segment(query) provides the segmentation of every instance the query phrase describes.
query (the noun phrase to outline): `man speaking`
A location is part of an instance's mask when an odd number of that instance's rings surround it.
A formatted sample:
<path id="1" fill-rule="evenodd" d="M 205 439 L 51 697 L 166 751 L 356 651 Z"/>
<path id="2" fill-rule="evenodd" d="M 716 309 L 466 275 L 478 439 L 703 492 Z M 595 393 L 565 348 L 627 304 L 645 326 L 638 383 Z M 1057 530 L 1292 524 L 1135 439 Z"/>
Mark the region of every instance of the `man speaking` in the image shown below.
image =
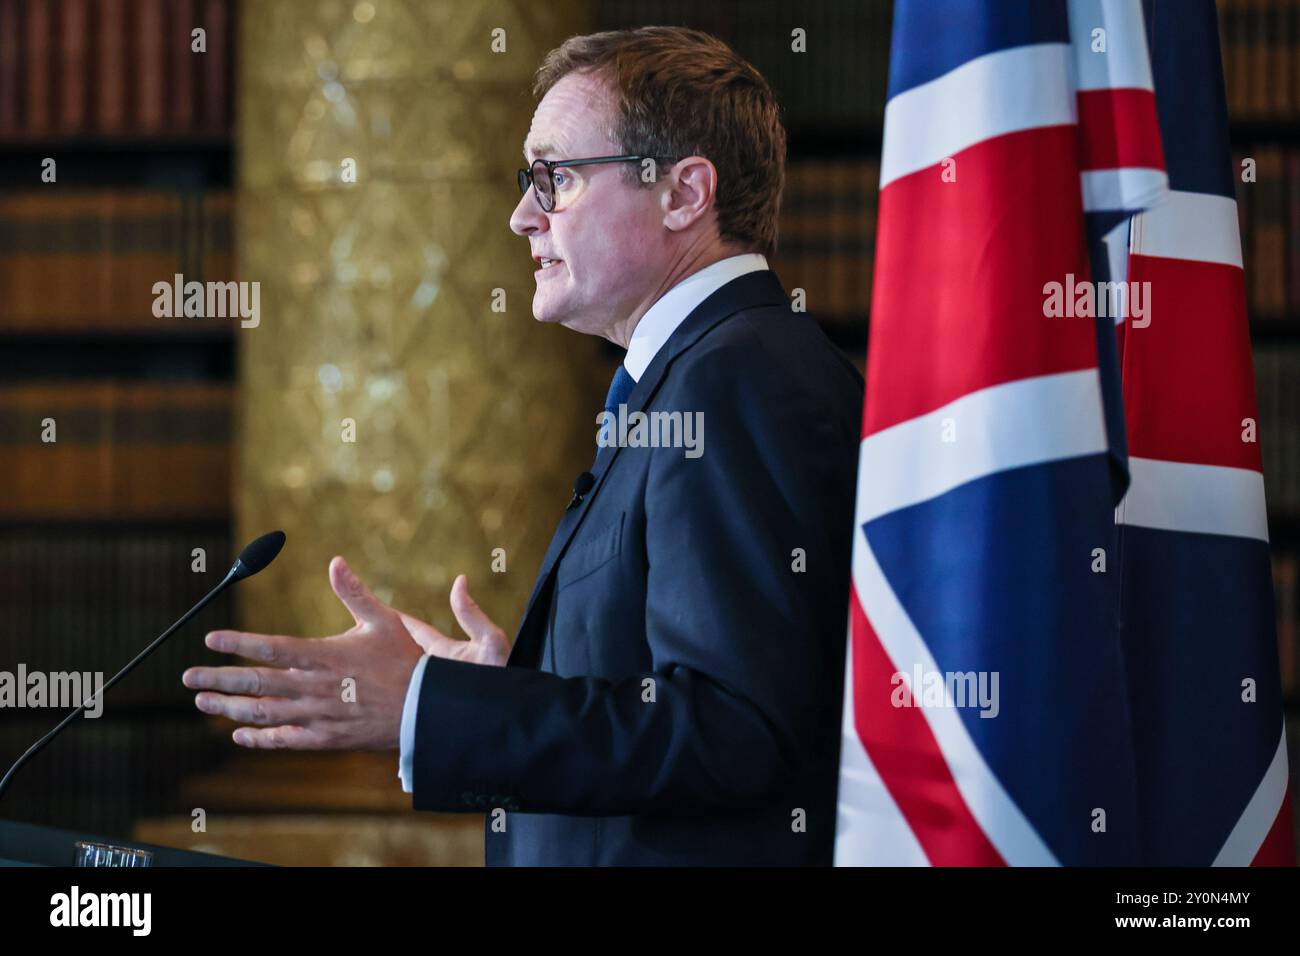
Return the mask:
<path id="1" fill-rule="evenodd" d="M 535 319 L 614 341 L 628 351 L 611 384 L 593 461 L 559 520 L 512 647 L 470 597 L 463 574 L 453 584 L 450 606 L 471 640 L 455 640 L 377 600 L 338 556 L 330 563 L 330 583 L 358 622 L 344 634 L 317 640 L 223 631 L 208 634 L 208 646 L 272 666 L 188 669 L 184 677 L 202 710 L 254 725 L 234 732 L 244 746 L 346 749 L 400 748 L 401 774 L 417 810 L 485 812 L 489 865 L 826 864 L 832 856 L 854 488 L 862 379 L 805 314 L 795 312 L 765 257 L 775 248 L 786 144 L 778 108 L 765 79 L 725 44 L 705 34 L 681 28 L 650 27 L 571 38 L 544 59 L 534 84 L 539 101 L 526 142 L 511 230 L 528 240 L 536 268 Z M 355 701 L 339 700 L 343 677 L 356 680 Z M 697 422 L 691 448 L 675 439 Z"/>

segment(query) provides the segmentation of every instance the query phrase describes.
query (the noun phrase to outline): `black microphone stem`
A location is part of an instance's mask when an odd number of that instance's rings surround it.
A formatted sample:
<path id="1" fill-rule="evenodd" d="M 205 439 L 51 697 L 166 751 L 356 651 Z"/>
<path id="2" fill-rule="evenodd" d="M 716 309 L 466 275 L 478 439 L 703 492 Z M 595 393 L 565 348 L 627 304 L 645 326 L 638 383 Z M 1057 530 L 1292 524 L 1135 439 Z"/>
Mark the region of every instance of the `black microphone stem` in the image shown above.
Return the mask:
<path id="1" fill-rule="evenodd" d="M 60 723 L 28 749 L 11 767 L 0 781 L 0 797 L 19 768 L 39 752 L 72 721 L 84 711 L 88 705 L 127 675 L 169 637 L 192 618 L 235 580 L 239 564 L 235 564 L 227 574 L 225 578 L 187 612 L 134 658 L 112 678 L 65 717 Z"/>

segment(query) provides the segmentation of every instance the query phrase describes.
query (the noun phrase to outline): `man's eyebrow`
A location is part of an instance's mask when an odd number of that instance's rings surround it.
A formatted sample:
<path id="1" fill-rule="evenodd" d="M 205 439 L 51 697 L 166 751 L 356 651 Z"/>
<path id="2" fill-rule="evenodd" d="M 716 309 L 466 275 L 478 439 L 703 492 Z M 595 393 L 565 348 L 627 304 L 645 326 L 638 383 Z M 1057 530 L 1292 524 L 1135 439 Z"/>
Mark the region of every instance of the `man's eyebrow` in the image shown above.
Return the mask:
<path id="1" fill-rule="evenodd" d="M 541 157 L 547 155 L 558 155 L 557 148 L 550 144 L 545 143 L 537 145 L 533 150 L 534 157 Z M 524 158 L 527 160 L 529 151 L 526 143 L 523 149 Z"/>

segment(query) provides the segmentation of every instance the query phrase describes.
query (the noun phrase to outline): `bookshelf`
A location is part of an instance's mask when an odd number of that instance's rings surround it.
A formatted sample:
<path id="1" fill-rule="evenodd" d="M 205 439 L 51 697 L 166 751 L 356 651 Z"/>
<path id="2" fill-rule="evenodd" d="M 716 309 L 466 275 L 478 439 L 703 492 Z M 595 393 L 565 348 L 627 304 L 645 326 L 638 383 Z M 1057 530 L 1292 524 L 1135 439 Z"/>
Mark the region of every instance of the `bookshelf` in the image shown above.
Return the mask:
<path id="1" fill-rule="evenodd" d="M 160 431 L 187 389 L 235 388 L 234 326 L 152 319 L 138 281 L 128 284 L 137 298 L 113 299 L 115 275 L 168 279 L 177 266 L 163 254 L 178 244 L 209 268 L 213 248 L 229 257 L 215 276 L 233 278 L 232 209 L 223 227 L 227 242 L 157 240 L 218 217 L 204 203 L 232 193 L 237 171 L 232 133 L 234 0 L 0 0 L 0 288 L 0 416 L 7 434 L 33 428 L 33 390 L 53 388 L 81 403 L 88 462 L 84 484 L 71 500 L 102 501 L 114 468 L 103 433 L 118 411 L 96 388 L 175 387 L 138 415 Z M 728 40 L 771 80 L 787 116 L 790 169 L 776 268 L 787 288 L 809 289 L 809 310 L 860 368 L 865 361 L 891 8 L 886 0 L 811 5 L 794 15 L 788 5 L 667 0 L 602 0 L 597 6 L 599 30 L 659 22 L 693 25 Z M 1264 182 L 1238 184 L 1260 395 L 1282 660 L 1289 663 L 1288 709 L 1300 715 L 1300 492 L 1296 488 L 1300 426 L 1294 386 L 1300 379 L 1300 4 L 1295 0 L 1220 0 L 1232 144 L 1240 155 L 1268 155 Z M 210 492 L 164 517 L 128 508 L 109 513 L 28 495 L 22 509 L 0 517 L 0 622 L 0 664 L 20 660 L 56 669 L 91 660 L 110 672 L 169 621 L 138 616 L 153 607 L 164 617 L 213 584 L 231 550 L 230 501 L 214 509 Z M 128 699 L 108 709 L 104 720 L 70 733 L 17 780 L 6 815 L 125 836 L 131 816 L 173 813 L 180 779 L 213 768 L 214 745 L 203 719 L 165 675 L 217 656 L 189 647 L 182 656 L 158 658 L 122 686 Z M 0 727 L 0 754 L 16 754 L 53 721 L 43 712 Z M 172 455 L 205 454 L 179 441 L 149 448 L 142 468 L 161 470 Z M 109 238 L 92 250 L 68 248 L 80 222 L 93 224 Z M 790 54 L 790 28 L 806 28 L 817 55 L 800 60 Z M 99 276 L 113 304 L 74 294 L 90 275 Z M 206 575 L 190 573 L 185 555 L 202 546 L 210 559 Z M 202 23 L 207 31 L 207 51 L 194 55 L 187 26 Z M 57 159 L 57 184 L 39 182 L 44 158 Z M 229 622 L 232 608 L 219 604 L 206 617 Z M 113 568 L 108 580 L 89 578 L 93 568 Z M 44 301 L 48 294 L 67 295 L 63 309 Z M 0 485 L 0 499 L 19 501 L 14 488 Z M 39 452 L 34 440 L 20 446 L 23 455 Z M 65 228 L 30 228 L 61 219 Z M 103 800 L 75 799 L 91 789 Z"/>
<path id="2" fill-rule="evenodd" d="M 196 279 L 233 278 L 233 0 L 0 0 L 0 288 L 0 417 L 11 465 L 0 478 L 0 667 L 102 672 L 106 680 L 221 577 L 232 558 L 231 491 L 234 365 L 232 324 L 154 318 L 151 287 L 179 272 Z M 224 748 L 178 678 L 186 666 L 220 661 L 188 632 L 173 638 L 108 696 L 101 717 L 71 729 L 18 776 L 6 800 L 5 816 L 126 837 L 138 816 L 189 811 L 180 802 L 184 777 L 212 770 Z M 61 710 L 18 711 L 0 726 L 0 754 L 6 765 L 60 718 Z M 225 595 L 206 614 L 210 621 L 232 622 L 233 606 Z M 41 440 L 45 418 L 54 418 L 57 441 Z M 41 181 L 46 158 L 55 159 L 56 181 Z M 194 28 L 204 29 L 204 52 L 193 50 Z M 205 570 L 192 567 L 195 548 L 204 551 Z"/>

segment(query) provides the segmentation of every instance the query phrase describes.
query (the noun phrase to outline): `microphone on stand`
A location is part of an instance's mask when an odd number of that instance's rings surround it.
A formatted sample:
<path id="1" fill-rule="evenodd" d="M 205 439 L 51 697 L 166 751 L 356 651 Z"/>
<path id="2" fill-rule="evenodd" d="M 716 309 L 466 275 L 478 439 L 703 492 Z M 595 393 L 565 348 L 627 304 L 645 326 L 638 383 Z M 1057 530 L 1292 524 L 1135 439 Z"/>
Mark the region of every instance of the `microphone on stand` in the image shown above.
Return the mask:
<path id="1" fill-rule="evenodd" d="M 102 694 L 117 683 L 160 646 L 164 641 L 234 582 L 252 576 L 267 567 L 281 551 L 286 539 L 283 531 L 273 531 L 258 538 L 244 548 L 222 581 L 203 597 L 187 612 L 141 652 L 111 679 L 64 718 L 60 723 L 28 749 L 10 768 L 0 781 L 0 796 L 5 791 L 18 769 L 39 752 Z"/>

